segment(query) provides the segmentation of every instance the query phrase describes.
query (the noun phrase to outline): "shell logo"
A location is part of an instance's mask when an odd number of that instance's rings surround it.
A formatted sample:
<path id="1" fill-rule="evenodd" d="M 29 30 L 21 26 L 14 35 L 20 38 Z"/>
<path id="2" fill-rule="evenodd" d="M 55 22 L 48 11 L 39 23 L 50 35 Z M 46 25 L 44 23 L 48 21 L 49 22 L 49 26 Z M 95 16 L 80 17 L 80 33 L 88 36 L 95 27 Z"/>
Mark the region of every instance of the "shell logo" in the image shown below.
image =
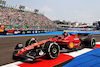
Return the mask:
<path id="1" fill-rule="evenodd" d="M 34 43 L 34 45 L 37 45 L 39 43 Z"/>
<path id="2" fill-rule="evenodd" d="M 73 48 L 74 44 L 73 46 L 73 42 L 70 42 L 69 44 L 69 48 Z"/>

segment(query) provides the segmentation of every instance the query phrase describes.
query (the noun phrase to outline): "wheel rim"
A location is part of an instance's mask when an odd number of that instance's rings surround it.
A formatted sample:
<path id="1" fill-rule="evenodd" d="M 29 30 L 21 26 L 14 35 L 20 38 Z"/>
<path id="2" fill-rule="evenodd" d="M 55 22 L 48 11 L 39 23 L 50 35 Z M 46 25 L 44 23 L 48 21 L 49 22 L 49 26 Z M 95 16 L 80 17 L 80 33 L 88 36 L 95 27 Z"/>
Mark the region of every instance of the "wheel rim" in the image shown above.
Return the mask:
<path id="1" fill-rule="evenodd" d="M 52 59 L 56 58 L 59 54 L 59 46 L 55 44 L 51 44 L 53 45 L 50 47 L 50 53 L 49 54 Z"/>
<path id="2" fill-rule="evenodd" d="M 52 54 L 53 52 L 55 54 L 57 51 L 58 50 L 54 47 L 52 50 Z"/>
<path id="3" fill-rule="evenodd" d="M 95 42 L 94 38 L 92 43 L 93 47 L 95 46 Z"/>

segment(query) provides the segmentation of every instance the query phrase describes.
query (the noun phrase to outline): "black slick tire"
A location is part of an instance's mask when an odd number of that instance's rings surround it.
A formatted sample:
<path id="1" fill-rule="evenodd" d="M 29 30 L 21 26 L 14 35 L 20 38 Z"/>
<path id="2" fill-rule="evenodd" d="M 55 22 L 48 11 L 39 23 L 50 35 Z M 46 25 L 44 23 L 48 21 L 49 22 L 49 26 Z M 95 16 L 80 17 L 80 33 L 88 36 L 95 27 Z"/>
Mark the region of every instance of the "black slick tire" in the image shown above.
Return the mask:
<path id="1" fill-rule="evenodd" d="M 45 49 L 47 58 L 52 59 L 54 59 L 59 55 L 60 51 L 59 45 L 57 43 L 48 41 L 49 42 L 46 42 L 44 47 Z"/>

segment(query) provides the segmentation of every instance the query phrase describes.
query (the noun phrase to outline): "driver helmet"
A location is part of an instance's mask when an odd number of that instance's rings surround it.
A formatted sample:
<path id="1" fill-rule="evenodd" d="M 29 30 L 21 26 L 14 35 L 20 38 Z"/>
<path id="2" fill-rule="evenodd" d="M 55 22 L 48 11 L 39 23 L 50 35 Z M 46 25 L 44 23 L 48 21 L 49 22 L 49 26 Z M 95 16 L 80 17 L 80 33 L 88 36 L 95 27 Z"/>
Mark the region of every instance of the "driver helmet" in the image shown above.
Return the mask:
<path id="1" fill-rule="evenodd" d="M 68 36 L 68 33 L 64 32 L 63 34 L 64 36 Z"/>

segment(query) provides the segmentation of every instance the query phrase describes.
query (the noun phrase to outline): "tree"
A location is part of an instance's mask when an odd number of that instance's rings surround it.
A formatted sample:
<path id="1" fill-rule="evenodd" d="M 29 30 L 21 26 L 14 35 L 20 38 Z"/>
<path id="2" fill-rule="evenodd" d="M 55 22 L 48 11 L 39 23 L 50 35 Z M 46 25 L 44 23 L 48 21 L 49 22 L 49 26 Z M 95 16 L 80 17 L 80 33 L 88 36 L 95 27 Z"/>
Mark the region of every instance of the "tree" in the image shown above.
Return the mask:
<path id="1" fill-rule="evenodd" d="M 37 13 L 40 11 L 37 9 L 35 9 L 34 12 Z"/>
<path id="2" fill-rule="evenodd" d="M 19 8 L 20 10 L 25 9 L 25 6 L 20 5 Z"/>

